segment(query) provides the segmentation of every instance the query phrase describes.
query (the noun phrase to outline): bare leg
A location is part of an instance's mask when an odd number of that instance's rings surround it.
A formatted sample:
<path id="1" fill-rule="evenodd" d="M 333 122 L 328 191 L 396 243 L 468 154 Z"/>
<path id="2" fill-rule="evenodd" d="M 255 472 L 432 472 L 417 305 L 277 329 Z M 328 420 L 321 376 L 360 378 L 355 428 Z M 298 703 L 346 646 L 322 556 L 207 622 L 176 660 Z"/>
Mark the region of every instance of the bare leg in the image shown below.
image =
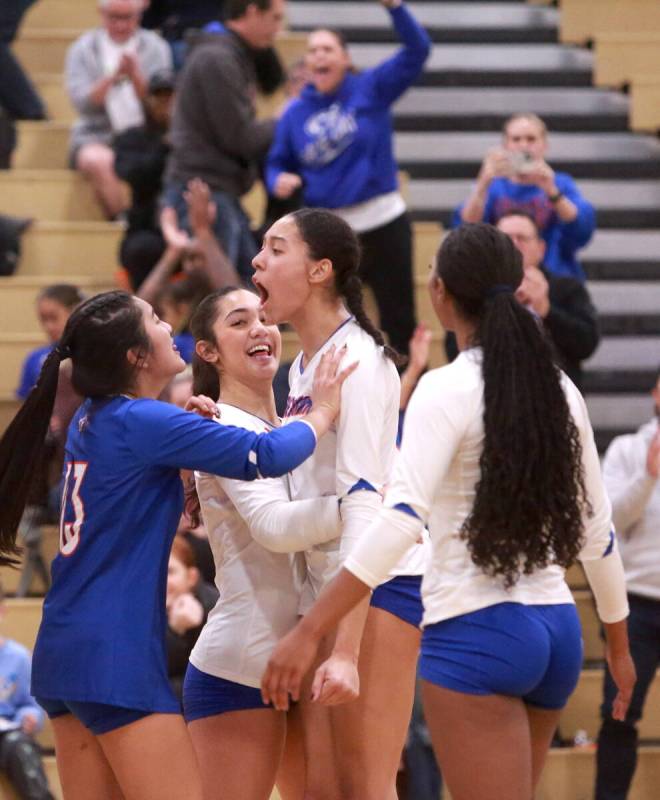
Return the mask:
<path id="1" fill-rule="evenodd" d="M 423 681 L 422 686 L 425 715 L 441 770 L 453 800 L 530 800 L 532 796 L 532 752 L 530 730 L 526 709 L 521 699 L 499 695 L 473 695 L 460 693 Z"/>
<path id="2" fill-rule="evenodd" d="M 329 656 L 331 646 L 326 640 L 319 649 L 319 657 L 304 680 L 298 707 L 302 718 L 305 762 L 305 800 L 337 800 L 341 797 L 334 755 L 334 743 L 330 715 L 330 709 L 311 702 L 311 686 L 316 668 Z"/>
<path id="3" fill-rule="evenodd" d="M 549 748 L 560 718 L 561 710 L 548 710 L 527 704 L 526 708 L 531 736 L 532 758 L 532 774 L 533 788 L 536 789 L 543 769 Z"/>
<path id="4" fill-rule="evenodd" d="M 299 706 L 295 705 L 287 713 L 286 741 L 284 751 L 277 775 L 276 784 L 282 800 L 303 800 L 305 787 L 305 757 L 303 723 L 302 716 Z"/>
<path id="5" fill-rule="evenodd" d="M 284 746 L 286 731 L 286 713 L 266 708 L 229 712 L 193 721 L 188 725 L 202 777 L 204 800 L 268 800 L 273 789 Z"/>
<path id="6" fill-rule="evenodd" d="M 416 668 L 421 636 L 418 629 L 384 610 L 370 607 L 362 640 L 359 665 L 361 691 L 358 699 L 353 702 L 331 708 L 337 764 L 340 776 L 342 800 L 390 800 L 396 798 L 396 778 L 413 705 Z"/>
<path id="7" fill-rule="evenodd" d="M 116 777 L 126 800 L 179 800 L 184 786 L 186 800 L 202 800 L 202 790 L 201 779 L 194 750 L 182 716 L 175 714 L 151 714 L 146 717 L 98 737 L 98 741 Z"/>
<path id="8" fill-rule="evenodd" d="M 78 720 L 70 714 L 52 719 L 58 771 L 65 800 L 88 800 L 91 796 L 98 800 L 123 800 L 123 796 L 109 763 L 102 750 L 95 736 Z"/>
<path id="9" fill-rule="evenodd" d="M 124 189 L 114 170 L 114 154 L 111 148 L 101 143 L 90 143 L 81 147 L 76 156 L 76 167 L 91 183 L 99 202 L 108 218 L 112 219 L 126 207 L 126 198 Z"/>

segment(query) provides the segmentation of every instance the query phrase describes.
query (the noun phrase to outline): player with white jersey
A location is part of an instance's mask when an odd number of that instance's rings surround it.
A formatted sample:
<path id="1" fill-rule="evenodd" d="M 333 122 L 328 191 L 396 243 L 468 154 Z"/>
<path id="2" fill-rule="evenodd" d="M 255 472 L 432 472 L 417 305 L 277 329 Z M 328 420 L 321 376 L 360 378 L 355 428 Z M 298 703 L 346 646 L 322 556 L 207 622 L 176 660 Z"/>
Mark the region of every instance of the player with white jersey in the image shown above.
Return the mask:
<path id="1" fill-rule="evenodd" d="M 287 733 L 287 714 L 262 704 L 258 686 L 267 661 L 277 641 L 296 624 L 304 571 L 304 559 L 298 550 L 338 537 L 341 527 L 336 495 L 291 502 L 287 476 L 250 483 L 201 472 L 196 474 L 197 496 L 214 558 L 219 601 L 212 610 L 192 652 L 184 684 L 184 711 L 200 766 L 205 797 L 218 799 L 269 800 L 278 773 Z M 193 368 L 195 394 L 219 398 L 217 423 L 233 426 L 261 434 L 279 427 L 271 383 L 279 363 L 281 340 L 277 327 L 263 325 L 256 293 L 229 287 L 207 296 L 190 320 L 197 352 Z M 293 776 L 280 773 L 280 793 L 285 800 Z"/>
<path id="2" fill-rule="evenodd" d="M 359 361 L 359 366 L 343 393 L 343 413 L 335 427 L 319 445 L 315 455 L 293 472 L 291 479 L 293 498 L 304 498 L 335 494 L 342 499 L 342 518 L 350 520 L 352 496 L 378 509 L 380 497 L 391 475 L 396 453 L 396 438 L 399 418 L 400 382 L 394 363 L 383 356 L 382 348 L 349 316 L 316 353 L 304 368 L 304 353 L 298 354 L 289 371 L 289 395 L 285 416 L 292 419 L 303 416 L 311 406 L 310 396 L 314 369 L 322 355 L 331 347 L 346 347 L 351 361 Z M 307 573 L 306 590 L 302 599 L 301 614 L 309 608 L 321 589 L 336 573 L 340 564 L 358 539 L 362 531 L 363 518 L 359 516 L 357 522 L 343 528 L 341 539 L 306 551 Z M 426 548 L 413 545 L 391 572 L 392 577 L 400 575 L 419 576 L 424 572 Z"/>
<path id="3" fill-rule="evenodd" d="M 331 347 L 346 347 L 347 359 L 360 364 L 342 389 L 343 411 L 331 438 L 309 469 L 293 472 L 292 497 L 305 498 L 336 494 L 341 504 L 342 530 L 340 540 L 306 550 L 307 578 L 300 610 L 303 614 L 333 575 L 379 510 L 395 457 L 400 394 L 400 383 L 391 352 L 363 309 L 361 285 L 358 276 L 359 244 L 349 225 L 328 210 L 304 209 L 278 220 L 265 235 L 263 248 L 253 262 L 256 272 L 253 280 L 262 297 L 262 308 L 270 322 L 289 322 L 301 339 L 302 351 L 291 366 L 287 418 L 304 418 L 310 406 L 310 380 L 317 362 Z M 366 602 L 341 624 L 335 640 L 326 644 L 327 660 L 317 669 L 311 689 L 313 698 L 332 707 L 329 713 L 303 699 L 307 768 L 307 791 L 316 798 L 358 797 L 362 800 L 380 800 L 395 793 L 396 775 L 412 706 L 422 609 L 420 587 L 427 548 L 414 542 L 390 574 L 392 579 L 374 593 L 370 607 Z M 327 723 L 336 744 L 334 756 L 320 732 Z M 359 699 L 342 703 L 359 689 Z"/>
<path id="4" fill-rule="evenodd" d="M 606 655 L 619 692 L 614 708 L 616 718 L 624 717 L 636 678 L 625 627 L 628 610 L 623 572 L 586 407 L 577 389 L 554 364 L 552 350 L 535 318 L 514 297 L 522 276 L 521 256 L 508 238 L 492 226 L 480 224 L 458 228 L 443 241 L 430 282 L 431 301 L 444 328 L 455 332 L 461 353 L 454 363 L 424 376 L 409 403 L 399 459 L 380 514 L 346 560 L 341 571 L 294 630 L 277 646 L 262 682 L 263 697 L 281 708 L 298 695 L 303 674 L 313 659 L 322 637 L 372 588 L 387 579 L 390 569 L 427 523 L 434 551 L 423 578 L 424 622 L 420 667 L 426 716 L 444 779 L 455 800 L 526 800 L 533 796 L 559 716 L 578 680 L 583 660 L 580 624 L 563 572 L 577 557 L 583 562 L 606 634 Z"/>

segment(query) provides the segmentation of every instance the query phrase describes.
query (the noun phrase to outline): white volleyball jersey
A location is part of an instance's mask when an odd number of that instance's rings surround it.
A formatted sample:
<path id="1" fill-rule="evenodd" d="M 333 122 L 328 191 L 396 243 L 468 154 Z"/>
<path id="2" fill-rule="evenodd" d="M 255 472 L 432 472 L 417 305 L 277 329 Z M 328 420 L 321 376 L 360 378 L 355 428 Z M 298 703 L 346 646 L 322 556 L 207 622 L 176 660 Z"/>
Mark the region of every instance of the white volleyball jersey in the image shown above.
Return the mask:
<path id="1" fill-rule="evenodd" d="M 292 499 L 336 495 L 343 503 L 341 510 L 345 530 L 349 522 L 346 518 L 347 498 L 352 493 L 363 489 L 382 492 L 390 477 L 395 457 L 400 398 L 400 383 L 396 368 L 370 336 L 351 317 L 339 327 L 307 364 L 303 364 L 303 354 L 299 353 L 291 366 L 289 376 L 289 396 L 285 415 L 288 419 L 303 416 L 311 409 L 311 393 L 315 370 L 323 354 L 334 344 L 337 348 L 347 345 L 346 365 L 359 360 L 359 367 L 343 384 L 340 416 L 335 425 L 319 442 L 312 456 L 291 474 Z M 305 551 L 307 578 L 301 606 L 302 613 L 307 610 L 322 588 L 335 574 L 341 563 L 340 544 L 338 540 Z M 428 550 L 425 544 L 412 546 L 390 575 L 418 575 L 424 572 Z"/>
<path id="2" fill-rule="evenodd" d="M 300 553 L 288 552 L 302 542 L 300 549 L 313 541 L 322 541 L 337 536 L 341 529 L 336 496 L 301 504 L 291 503 L 288 476 L 249 482 L 228 479 L 205 473 L 196 473 L 196 483 L 203 516 L 215 562 L 217 588 L 220 596 L 190 656 L 191 663 L 205 673 L 253 687 L 259 687 L 261 678 L 274 646 L 296 623 L 305 570 L 304 558 Z M 220 422 L 261 433 L 273 427 L 267 422 L 233 406 L 220 404 Z M 309 538 L 301 539 L 303 529 Z M 287 540 L 289 526 L 294 529 Z"/>
<path id="3" fill-rule="evenodd" d="M 565 581 L 563 567 L 552 565 L 521 575 L 513 587 L 507 589 L 501 577 L 489 576 L 473 562 L 468 546 L 460 534 L 461 526 L 472 510 L 480 474 L 479 463 L 483 447 L 484 385 L 481 370 L 481 350 L 476 348 L 461 353 L 450 365 L 428 372 L 420 381 L 409 404 L 400 455 L 385 499 L 383 513 L 346 561 L 346 568 L 371 586 L 378 584 L 398 555 L 427 522 L 433 549 L 423 580 L 424 626 L 503 602 L 514 602 L 528 605 L 573 603 L 572 595 Z M 611 509 L 601 477 L 598 456 L 584 400 L 572 382 L 562 374 L 562 384 L 573 419 L 580 435 L 585 486 L 591 509 L 583 508 L 584 542 L 579 558 L 584 561 L 600 559 L 608 555 L 616 546 L 611 520 Z M 408 513 L 390 513 L 392 509 L 407 509 Z"/>

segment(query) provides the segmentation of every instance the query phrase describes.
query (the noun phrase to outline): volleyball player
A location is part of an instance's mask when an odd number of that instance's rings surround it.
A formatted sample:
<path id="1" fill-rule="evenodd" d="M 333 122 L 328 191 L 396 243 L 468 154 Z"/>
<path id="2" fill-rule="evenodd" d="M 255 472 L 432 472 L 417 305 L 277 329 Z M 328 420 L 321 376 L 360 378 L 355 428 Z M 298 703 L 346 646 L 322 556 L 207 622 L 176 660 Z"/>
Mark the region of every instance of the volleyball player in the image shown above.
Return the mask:
<path id="1" fill-rule="evenodd" d="M 280 219 L 266 233 L 262 250 L 253 262 L 256 271 L 253 281 L 261 293 L 263 310 L 269 322 L 289 322 L 301 339 L 302 351 L 291 366 L 287 417 L 304 417 L 310 407 L 311 374 L 328 348 L 347 346 L 350 359 L 359 360 L 359 367 L 343 387 L 343 413 L 311 463 L 292 475 L 293 497 L 301 499 L 336 493 L 341 503 L 342 529 L 340 541 L 306 550 L 307 577 L 300 610 L 304 613 L 381 507 L 381 492 L 388 481 L 395 453 L 400 394 L 400 384 L 390 348 L 364 312 L 358 269 L 360 254 L 357 238 L 347 223 L 326 209 L 303 209 Z M 316 798 L 379 800 L 395 796 L 396 775 L 412 707 L 421 615 L 420 582 L 427 550 L 414 542 L 390 573 L 391 580 L 340 626 L 329 657 L 317 671 L 311 692 L 315 699 L 330 705 L 330 731 L 323 740 L 318 737 L 326 722 L 324 709 L 310 706 L 307 695 L 303 700 L 306 739 L 307 789 Z M 359 699 L 342 705 L 336 704 L 358 693 L 357 666 L 359 675 Z M 336 746 L 333 760 L 327 739 L 333 738 Z"/>
<path id="2" fill-rule="evenodd" d="M 297 621 L 305 559 L 295 553 L 337 537 L 341 532 L 338 501 L 335 495 L 291 502 L 287 477 L 251 482 L 228 479 L 207 473 L 196 474 L 197 491 L 216 566 L 216 585 L 221 595 L 192 652 L 184 686 L 184 712 L 200 766 L 205 798 L 217 800 L 269 800 L 276 778 L 283 798 L 300 796 L 295 789 L 305 771 L 301 761 L 283 774 L 280 767 L 289 726 L 286 713 L 264 705 L 259 690 L 260 679 L 274 645 Z M 218 399 L 219 421 L 262 434 L 279 426 L 272 385 L 280 359 L 281 339 L 277 326 L 264 325 L 256 293 L 232 288 L 215 292 L 201 303 L 190 322 L 198 353 L 194 361 L 194 393 Z"/>
<path id="3" fill-rule="evenodd" d="M 263 434 L 220 425 L 154 399 L 185 365 L 173 344 L 170 327 L 158 319 L 150 305 L 123 292 L 108 292 L 86 301 L 71 314 L 59 343 L 46 360 L 38 382 L 0 442 L 0 549 L 4 562 L 15 549 L 16 529 L 23 509 L 34 462 L 39 457 L 52 408 L 61 360 L 71 358 L 73 387 L 86 399 L 72 420 L 66 445 L 64 494 L 60 526 L 60 551 L 52 566 L 52 588 L 47 595 L 33 659 L 32 691 L 52 719 L 59 772 L 66 800 L 81 798 L 143 800 L 185 797 L 196 800 L 203 795 L 193 749 L 167 678 L 164 636 L 166 624 L 165 599 L 168 553 L 183 506 L 179 467 L 204 470 L 244 480 L 284 474 L 308 456 L 337 413 L 340 382 L 350 370 L 333 378 L 337 361 L 330 356 L 320 368 L 311 425 L 297 425 Z"/>
<path id="4" fill-rule="evenodd" d="M 263 696 L 280 708 L 299 695 L 301 676 L 309 667 L 320 640 L 343 614 L 386 579 L 391 567 L 428 522 L 434 552 L 424 577 L 424 628 L 420 668 L 427 721 L 443 775 L 454 800 L 528 800 L 533 795 L 560 712 L 578 681 L 582 662 L 581 626 L 563 572 L 577 557 L 583 562 L 605 631 L 607 659 L 619 691 L 614 707 L 615 718 L 623 719 L 636 678 L 628 647 L 626 621 L 628 610 L 623 573 L 585 403 L 574 385 L 553 365 L 552 352 L 536 320 L 513 296 L 522 277 L 521 258 L 509 239 L 490 225 L 476 224 L 454 230 L 441 245 L 429 286 L 433 305 L 444 328 L 455 331 L 461 353 L 454 363 L 423 376 L 408 408 L 401 452 L 382 512 L 348 557 L 342 570 L 294 631 L 277 646 L 263 680 Z"/>

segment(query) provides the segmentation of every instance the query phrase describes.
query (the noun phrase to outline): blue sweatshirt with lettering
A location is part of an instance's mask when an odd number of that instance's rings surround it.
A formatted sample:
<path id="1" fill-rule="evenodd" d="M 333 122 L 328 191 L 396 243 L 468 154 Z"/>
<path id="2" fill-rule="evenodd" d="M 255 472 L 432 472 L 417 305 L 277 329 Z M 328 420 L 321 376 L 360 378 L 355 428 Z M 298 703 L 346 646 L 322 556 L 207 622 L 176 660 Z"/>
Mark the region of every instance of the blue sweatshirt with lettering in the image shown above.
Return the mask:
<path id="1" fill-rule="evenodd" d="M 396 190 L 398 186 L 397 167 L 393 151 L 393 131 L 391 106 L 418 77 L 430 51 L 431 44 L 428 35 L 404 5 L 389 10 L 394 26 L 403 46 L 395 55 L 375 67 L 356 74 L 349 72 L 333 94 L 321 94 L 310 84 L 305 86 L 299 98 L 291 102 L 279 121 L 267 162 L 266 181 L 268 189 L 272 193 L 278 175 L 282 172 L 296 173 L 302 177 L 305 205 L 335 208 L 353 205 Z"/>

